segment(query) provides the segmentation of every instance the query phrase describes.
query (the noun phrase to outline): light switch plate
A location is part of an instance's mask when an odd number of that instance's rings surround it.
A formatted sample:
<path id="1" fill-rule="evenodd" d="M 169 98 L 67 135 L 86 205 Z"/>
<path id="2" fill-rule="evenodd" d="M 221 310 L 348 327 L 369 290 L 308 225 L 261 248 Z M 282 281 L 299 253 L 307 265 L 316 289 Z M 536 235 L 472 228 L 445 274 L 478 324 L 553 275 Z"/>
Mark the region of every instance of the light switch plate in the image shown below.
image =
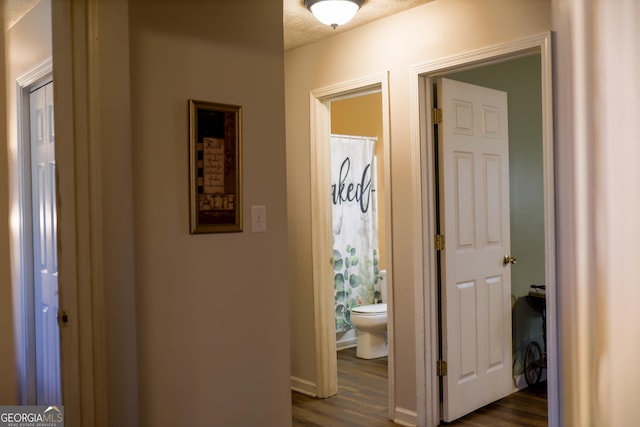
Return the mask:
<path id="1" fill-rule="evenodd" d="M 263 204 L 258 206 L 251 206 L 252 226 L 252 232 L 265 232 L 267 228 L 266 221 L 266 208 Z"/>

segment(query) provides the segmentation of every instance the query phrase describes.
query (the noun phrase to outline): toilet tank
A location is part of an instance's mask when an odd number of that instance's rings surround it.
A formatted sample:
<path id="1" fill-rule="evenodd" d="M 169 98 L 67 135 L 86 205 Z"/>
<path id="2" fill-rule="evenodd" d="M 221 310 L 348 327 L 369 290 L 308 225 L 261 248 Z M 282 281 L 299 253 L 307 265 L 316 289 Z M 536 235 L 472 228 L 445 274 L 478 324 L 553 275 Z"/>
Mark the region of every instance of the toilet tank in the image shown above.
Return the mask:
<path id="1" fill-rule="evenodd" d="M 387 303 L 387 283 L 386 270 L 379 270 L 378 275 L 378 286 L 380 293 L 382 302 Z"/>

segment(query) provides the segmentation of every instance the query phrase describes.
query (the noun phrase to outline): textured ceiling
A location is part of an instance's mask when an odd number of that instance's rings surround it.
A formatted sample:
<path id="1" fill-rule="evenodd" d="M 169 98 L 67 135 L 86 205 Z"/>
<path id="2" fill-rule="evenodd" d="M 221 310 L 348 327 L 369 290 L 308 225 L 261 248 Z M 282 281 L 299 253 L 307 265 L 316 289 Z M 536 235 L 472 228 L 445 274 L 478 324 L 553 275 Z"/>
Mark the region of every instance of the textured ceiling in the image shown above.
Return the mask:
<path id="1" fill-rule="evenodd" d="M 325 38 L 370 22 L 428 2 L 433 0 L 365 0 L 363 4 L 353 20 L 335 30 L 318 22 L 304 5 L 304 0 L 283 0 L 284 42 L 284 48 L 287 50 Z M 40 0 L 1 0 L 5 6 L 5 29 L 10 28 Z"/>
<path id="2" fill-rule="evenodd" d="M 426 3 L 433 0 L 365 0 L 360 9 L 352 21 L 334 30 L 330 27 L 322 24 L 316 20 L 309 10 L 304 5 L 304 0 L 283 0 L 284 16 L 284 48 L 287 50 L 322 39 L 367 23 Z"/>

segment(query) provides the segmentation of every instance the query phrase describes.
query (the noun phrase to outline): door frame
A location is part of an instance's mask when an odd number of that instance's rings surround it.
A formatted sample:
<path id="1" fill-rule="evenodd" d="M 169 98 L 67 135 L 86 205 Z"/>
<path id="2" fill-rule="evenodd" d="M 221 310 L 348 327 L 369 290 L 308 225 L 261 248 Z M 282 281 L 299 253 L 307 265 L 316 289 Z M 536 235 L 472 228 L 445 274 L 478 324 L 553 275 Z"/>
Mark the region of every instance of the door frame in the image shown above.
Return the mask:
<path id="1" fill-rule="evenodd" d="M 388 72 L 377 74 L 329 86 L 310 91 L 310 133 L 311 203 L 312 269 L 314 301 L 316 370 L 316 395 L 323 398 L 337 394 L 337 367 L 335 321 L 334 292 L 332 287 L 325 285 L 333 282 L 333 258 L 330 185 L 331 181 L 330 154 L 330 128 L 331 118 L 330 102 L 334 101 L 380 91 L 382 98 L 382 122 L 383 158 L 385 166 L 384 178 L 386 190 L 384 200 L 387 265 L 387 302 L 388 382 L 389 415 L 392 420 L 395 414 L 394 349 L 393 324 L 393 264 L 392 257 L 390 147 L 389 102 L 389 81 Z"/>
<path id="2" fill-rule="evenodd" d="M 436 257 L 435 244 L 435 178 L 432 172 L 434 140 L 431 114 L 426 114 L 433 109 L 432 83 L 434 79 L 448 73 L 509 60 L 534 53 L 541 55 L 542 130 L 544 207 L 545 271 L 547 304 L 548 418 L 550 426 L 558 426 L 560 421 L 559 396 L 558 344 L 555 233 L 553 114 L 553 103 L 551 33 L 548 32 L 511 42 L 492 46 L 416 65 L 411 67 L 410 115 L 411 121 L 412 173 L 415 182 L 420 183 L 414 190 L 414 198 L 422 202 L 414 204 L 413 220 L 415 229 L 423 232 L 416 234 L 413 244 L 418 259 L 422 259 L 424 263 L 416 265 L 415 276 L 423 286 L 416 286 L 416 314 L 417 402 L 418 426 L 438 426 L 440 418 L 439 387 L 436 371 L 438 340 Z"/>
<path id="3" fill-rule="evenodd" d="M 104 302 L 103 245 L 103 222 L 101 214 L 102 192 L 102 179 L 100 173 L 100 122 L 99 117 L 101 102 L 100 84 L 104 82 L 104 76 L 98 73 L 101 45 L 98 30 L 110 8 L 98 6 L 96 0 L 51 1 L 52 27 L 52 44 L 54 56 L 53 79 L 55 83 L 54 94 L 56 109 L 55 122 L 56 138 L 59 270 L 59 290 L 60 308 L 68 313 L 68 322 L 60 331 L 63 405 L 65 409 L 65 421 L 70 425 L 89 425 L 101 427 L 109 425 L 106 340 L 106 322 Z"/>

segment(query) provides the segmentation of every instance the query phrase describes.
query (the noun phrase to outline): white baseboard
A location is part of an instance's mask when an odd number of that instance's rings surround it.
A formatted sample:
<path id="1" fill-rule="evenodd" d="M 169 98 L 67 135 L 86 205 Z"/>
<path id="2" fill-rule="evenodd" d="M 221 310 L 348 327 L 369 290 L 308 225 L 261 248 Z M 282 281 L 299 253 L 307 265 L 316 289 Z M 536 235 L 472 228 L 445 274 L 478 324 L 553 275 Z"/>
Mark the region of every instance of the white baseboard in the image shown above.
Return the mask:
<path id="1" fill-rule="evenodd" d="M 513 380 L 513 385 L 515 389 L 514 392 L 522 390 L 530 386 L 527 384 L 527 380 L 524 378 L 524 374 L 521 374 L 516 376 Z M 542 370 L 542 374 L 540 377 L 540 381 L 538 382 L 542 382 L 547 380 L 547 371 L 548 370 L 544 369 Z"/>
<path id="2" fill-rule="evenodd" d="M 528 387 L 524 374 L 518 374 L 514 379 L 514 385 L 515 389 L 514 392 L 522 390 Z M 546 381 L 547 379 L 547 370 L 543 369 L 541 377 L 539 381 L 540 382 Z"/>
<path id="3" fill-rule="evenodd" d="M 404 408 L 396 407 L 395 410 L 395 417 L 393 422 L 400 425 L 408 427 L 413 427 L 417 426 L 417 412 L 409 410 Z"/>
<path id="4" fill-rule="evenodd" d="M 357 346 L 357 333 L 355 329 L 349 329 L 349 330 L 338 332 L 336 332 L 336 350 L 341 350 Z"/>
<path id="5" fill-rule="evenodd" d="M 524 374 L 518 374 L 514 379 L 514 392 L 522 390 L 528 386 L 526 382 Z"/>
<path id="6" fill-rule="evenodd" d="M 291 390 L 313 397 L 317 397 L 317 385 L 313 382 L 296 377 L 291 375 Z"/>
<path id="7" fill-rule="evenodd" d="M 351 339 L 342 340 L 337 342 L 336 343 L 336 347 L 337 351 L 343 350 L 349 348 L 356 347 L 357 345 L 357 338 L 353 338 Z"/>

